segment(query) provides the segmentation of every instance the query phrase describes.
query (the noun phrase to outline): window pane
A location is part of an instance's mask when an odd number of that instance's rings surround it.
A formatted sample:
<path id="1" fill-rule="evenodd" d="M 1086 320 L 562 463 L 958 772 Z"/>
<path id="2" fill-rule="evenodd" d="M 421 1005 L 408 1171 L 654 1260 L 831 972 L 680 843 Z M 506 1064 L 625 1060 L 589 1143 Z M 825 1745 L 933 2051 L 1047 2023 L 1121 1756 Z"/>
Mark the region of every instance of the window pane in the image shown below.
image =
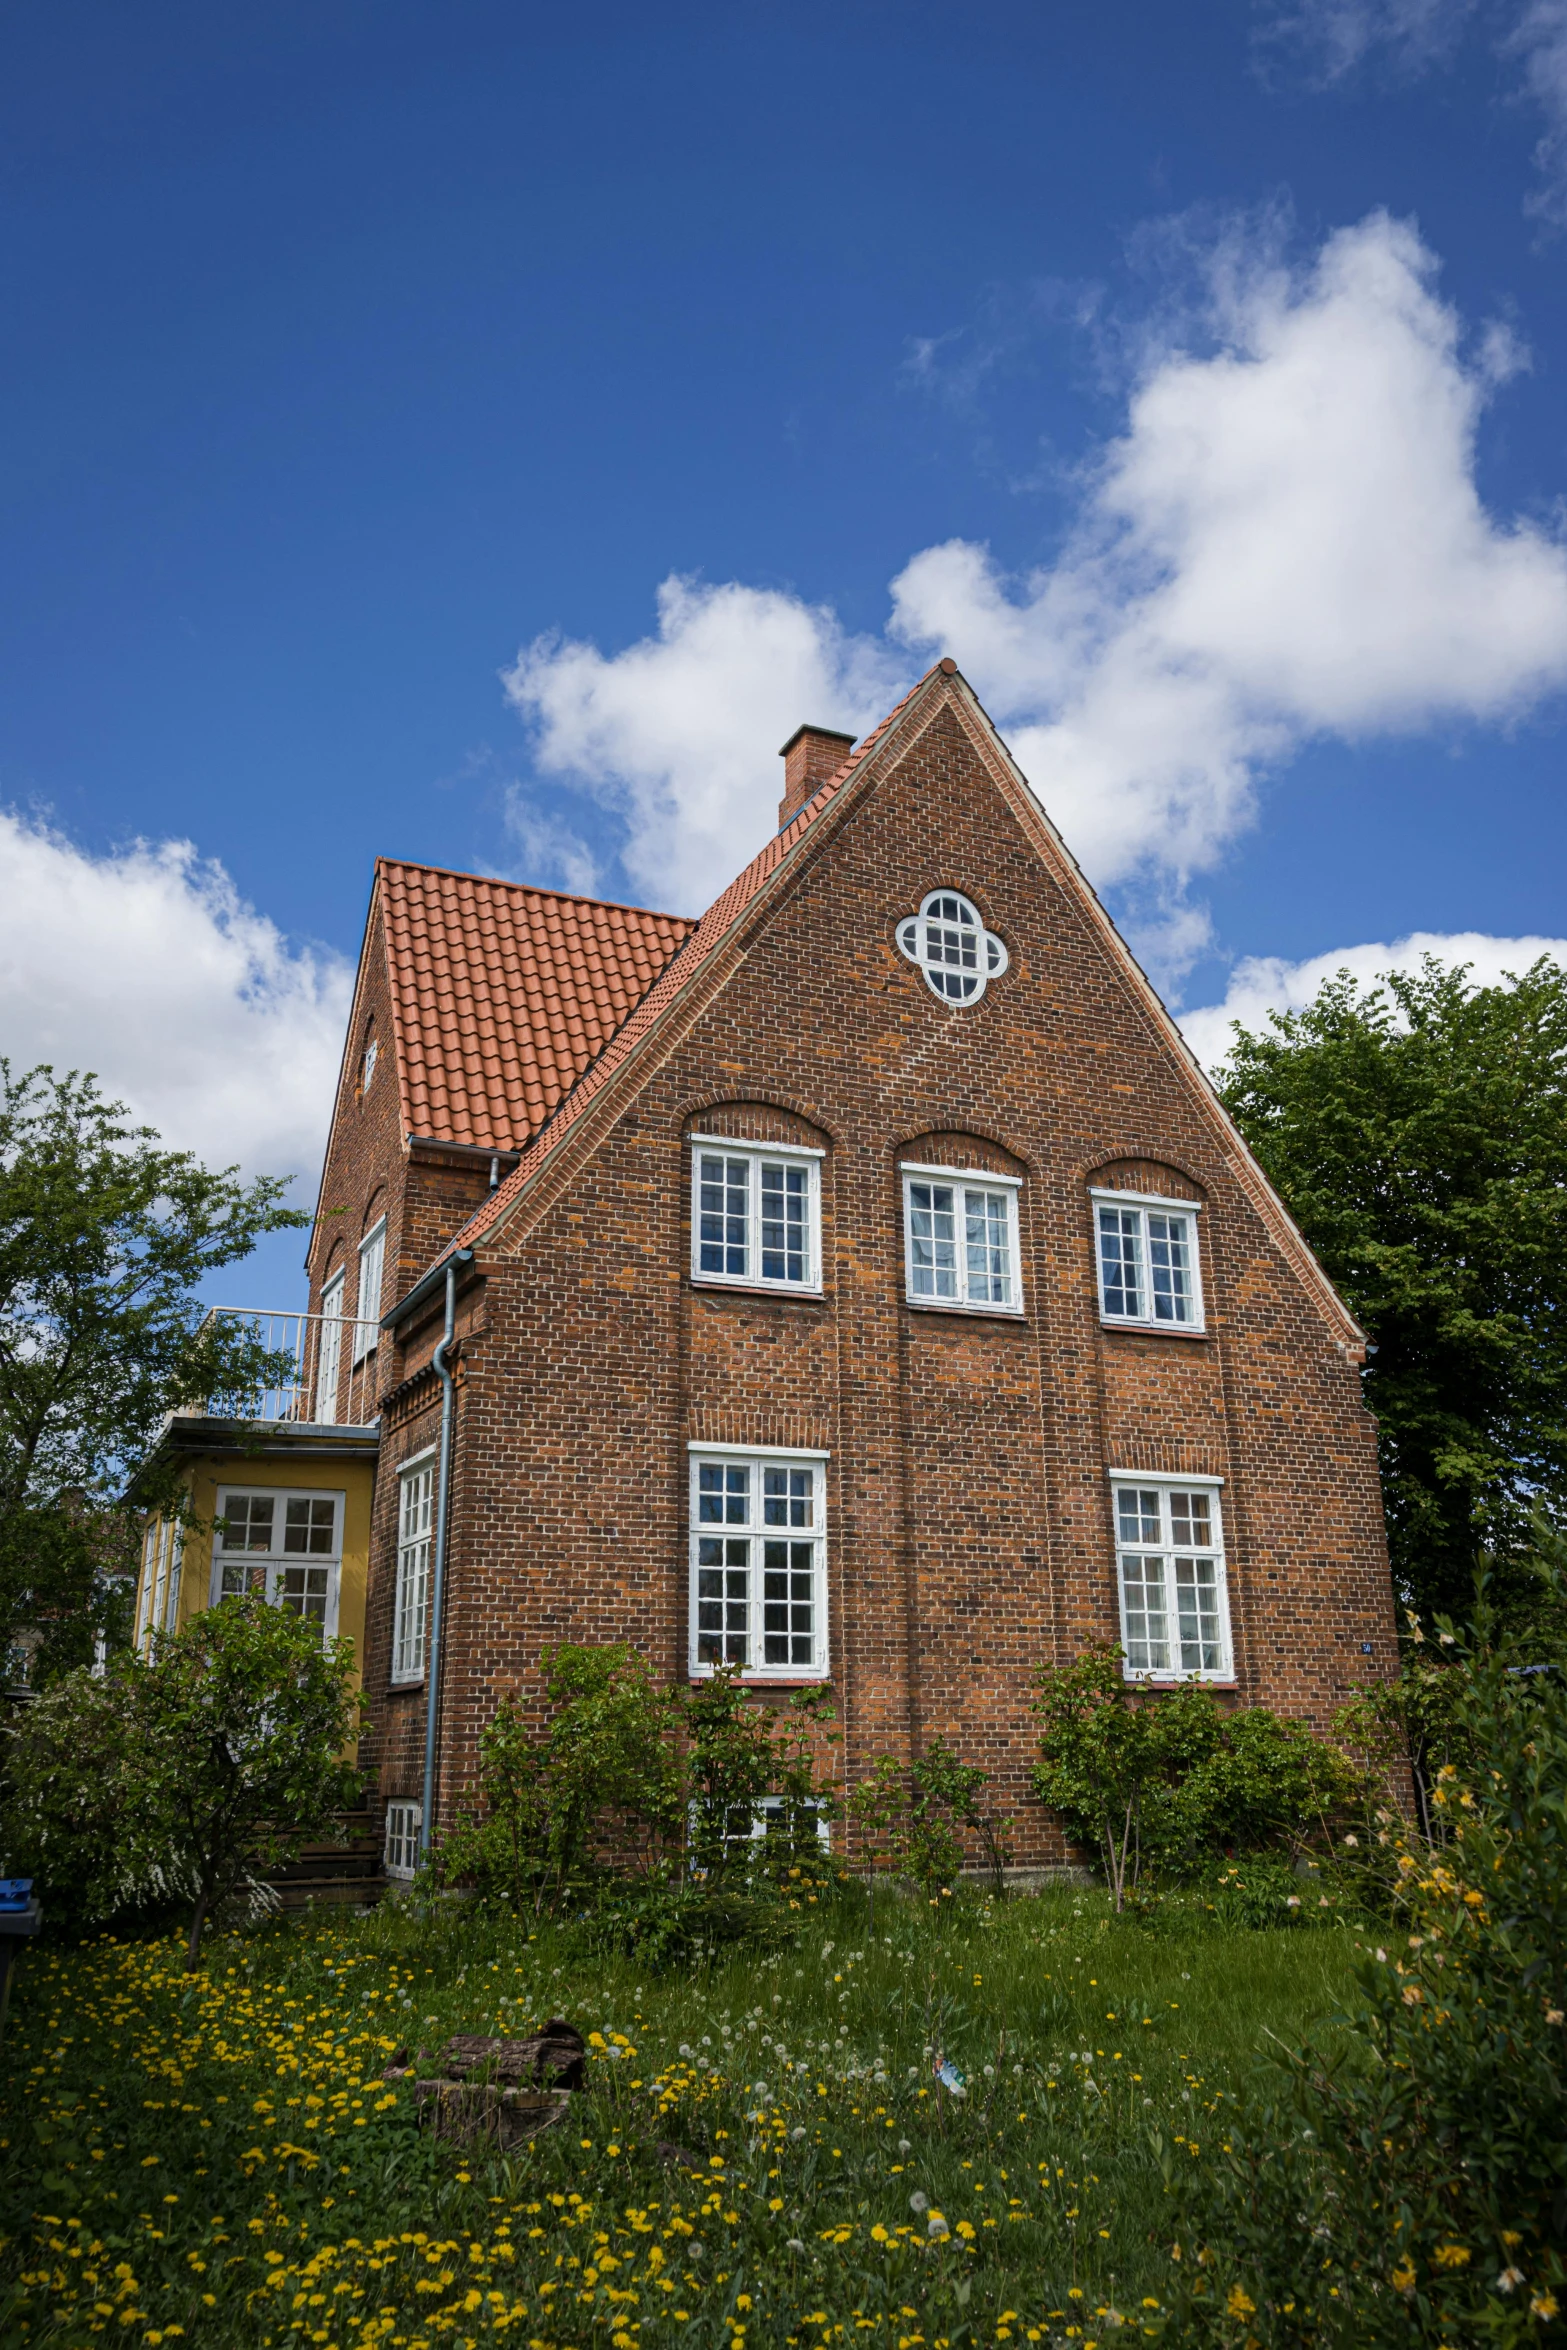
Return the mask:
<path id="1" fill-rule="evenodd" d="M 327 1613 L 329 1569 L 323 1567 L 287 1566 L 278 1571 L 274 1596 L 276 1604 L 286 1611 L 324 1627 Z"/>
<path id="2" fill-rule="evenodd" d="M 1157 1544 L 1160 1539 L 1159 1495 L 1156 1490 L 1118 1487 L 1116 1492 L 1119 1538 L 1122 1543 Z"/>
<path id="3" fill-rule="evenodd" d="M 221 1567 L 221 1580 L 220 1597 L 240 1596 L 253 1591 L 265 1595 L 266 1587 L 266 1568 L 261 1565 L 246 1565 L 241 1560 L 225 1561 Z"/>
<path id="4" fill-rule="evenodd" d="M 955 1192 L 953 1186 L 914 1181 L 908 1187 L 910 1235 L 910 1290 L 914 1296 L 957 1299 L 958 1287 Z"/>
<path id="5" fill-rule="evenodd" d="M 1102 1309 L 1106 1316 L 1141 1318 L 1143 1314 L 1141 1271 L 1141 1211 L 1101 1206 L 1098 1213 L 1100 1248 Z"/>
<path id="6" fill-rule="evenodd" d="M 335 1522 L 335 1504 L 330 1498 L 290 1498 L 286 1504 L 283 1550 L 287 1554 L 331 1555 Z"/>
<path id="7" fill-rule="evenodd" d="M 1223 1658 L 1219 1613 L 1216 1564 L 1212 1558 L 1175 1557 L 1174 1563 L 1181 1669 L 1188 1672 L 1221 1670 Z"/>
<path id="8" fill-rule="evenodd" d="M 1148 1213 L 1148 1273 L 1154 1319 L 1188 1325 L 1192 1319 L 1192 1301 L 1189 1221 L 1185 1216 Z"/>
<path id="9" fill-rule="evenodd" d="M 968 1295 L 970 1302 L 1007 1304 L 1011 1302 L 1011 1287 L 1008 1202 L 1005 1194 L 968 1190 L 965 1194 L 965 1233 Z"/>
<path id="10" fill-rule="evenodd" d="M 750 1516 L 750 1468 L 745 1465 L 702 1464 L 698 1472 L 698 1519 L 703 1524 L 748 1524 Z"/>
<path id="11" fill-rule="evenodd" d="M 748 1233 L 750 1190 L 750 1161 L 746 1159 L 702 1155 L 699 1161 L 699 1270 L 744 1279 L 748 1274 Z"/>
<path id="12" fill-rule="evenodd" d="M 1169 1496 L 1173 1542 L 1182 1547 L 1207 1548 L 1212 1542 L 1210 1496 L 1201 1489 L 1193 1491 L 1172 1491 Z"/>
<path id="13" fill-rule="evenodd" d="M 697 1624 L 697 1658 L 700 1663 L 745 1665 L 748 1655 L 749 1575 L 749 1541 L 743 1538 L 705 1537 L 698 1544 L 696 1608 Z"/>
<path id="14" fill-rule="evenodd" d="M 1170 1670 L 1170 1652 L 1164 1590 L 1162 1559 L 1129 1554 L 1121 1557 L 1124 1629 L 1127 1667 L 1134 1672 L 1154 1672 Z"/>
<path id="15" fill-rule="evenodd" d="M 810 1665 L 814 1660 L 814 1546 L 808 1542 L 767 1541 L 763 1545 L 763 1658 L 768 1665 Z"/>
<path id="16" fill-rule="evenodd" d="M 224 1507 L 224 1527 L 221 1546 L 224 1552 L 265 1552 L 271 1549 L 274 1511 L 274 1499 L 269 1496 L 230 1496 Z"/>
<path id="17" fill-rule="evenodd" d="M 761 1275 L 766 1280 L 804 1282 L 809 1278 L 807 1220 L 810 1178 L 808 1169 L 798 1164 L 763 1163 L 761 1167 Z"/>
<path id="18" fill-rule="evenodd" d="M 979 931 L 972 911 L 959 898 L 944 896 L 933 901 L 925 921 L 924 955 L 934 986 L 951 1000 L 962 1001 L 973 995 L 979 983 Z"/>
<path id="19" fill-rule="evenodd" d="M 790 1469 L 763 1469 L 764 1523 L 771 1527 L 809 1527 L 814 1523 L 813 1502 L 814 1477 L 810 1470 Z"/>

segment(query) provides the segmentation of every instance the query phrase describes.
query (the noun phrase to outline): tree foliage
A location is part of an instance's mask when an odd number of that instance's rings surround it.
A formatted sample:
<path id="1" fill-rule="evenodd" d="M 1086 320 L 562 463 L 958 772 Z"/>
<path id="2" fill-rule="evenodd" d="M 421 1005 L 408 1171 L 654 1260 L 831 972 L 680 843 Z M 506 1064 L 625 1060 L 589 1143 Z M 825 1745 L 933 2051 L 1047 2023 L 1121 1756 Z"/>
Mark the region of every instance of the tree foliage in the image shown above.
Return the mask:
<path id="1" fill-rule="evenodd" d="M 223 1600 L 176 1634 L 155 1636 L 151 1657 L 121 1651 L 99 1677 L 81 1668 L 61 1678 L 20 1713 L 11 1737 L 6 1832 L 10 1861 L 71 1898 L 89 1923 L 149 1897 L 184 1900 L 192 1909 L 186 1965 L 195 1968 L 207 1918 L 244 1885 L 295 1858 L 304 1842 L 331 1833 L 335 1814 L 358 1800 L 361 1776 L 344 1755 L 359 1726 L 351 1643 L 322 1641 L 315 1625 L 251 1595 Z"/>
<path id="2" fill-rule="evenodd" d="M 106 1518 L 133 1463 L 148 1450 L 167 1412 L 185 1402 L 249 1390 L 267 1377 L 272 1358 L 236 1323 L 205 1320 L 195 1292 L 207 1274 L 247 1254 L 263 1233 L 309 1220 L 281 1205 L 283 1181 L 240 1182 L 236 1169 L 212 1172 L 187 1153 L 162 1149 L 153 1131 L 128 1123 L 122 1107 L 103 1100 L 92 1077 L 37 1068 L 18 1076 L 0 1059 L 0 1656 L 25 1626 L 44 1631 L 46 1659 L 60 1667 L 89 1655 L 110 1607 L 104 1566 L 118 1539 Z"/>
<path id="3" fill-rule="evenodd" d="M 1498 1570 L 1497 1597 L 1520 1606 L 1536 1601 L 1539 1589 L 1527 1571 L 1532 1509 L 1542 1500 L 1558 1523 L 1567 1521 L 1567 1081 L 1567 973 L 1545 958 L 1512 984 L 1474 988 L 1464 971 L 1427 960 L 1418 974 L 1391 974 L 1369 989 L 1342 972 L 1304 1010 L 1272 1014 L 1261 1034 L 1239 1027 L 1219 1089 L 1229 1111 L 1375 1347 L 1365 1376 L 1366 1401 L 1377 1418 L 1394 1577 L 1411 1606 L 1463 1612 L 1482 1557 Z"/>

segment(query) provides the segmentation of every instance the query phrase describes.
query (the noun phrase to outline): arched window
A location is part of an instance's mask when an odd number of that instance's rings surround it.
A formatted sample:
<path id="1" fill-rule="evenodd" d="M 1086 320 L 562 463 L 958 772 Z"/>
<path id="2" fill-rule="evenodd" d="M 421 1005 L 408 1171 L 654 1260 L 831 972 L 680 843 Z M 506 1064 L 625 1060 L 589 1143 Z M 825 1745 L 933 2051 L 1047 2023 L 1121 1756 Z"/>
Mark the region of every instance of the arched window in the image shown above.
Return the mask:
<path id="1" fill-rule="evenodd" d="M 360 1090 L 362 1095 L 368 1091 L 374 1076 L 378 1058 L 378 1041 L 372 1025 L 367 1031 L 362 1057 L 360 1079 Z"/>
<path id="2" fill-rule="evenodd" d="M 968 1006 L 979 1001 L 989 980 L 1006 971 L 1009 953 L 1000 938 L 987 930 L 978 911 L 967 898 L 954 890 L 938 890 L 926 896 L 917 915 L 899 924 L 898 943 L 902 952 L 921 968 L 931 990 L 946 1003 Z"/>

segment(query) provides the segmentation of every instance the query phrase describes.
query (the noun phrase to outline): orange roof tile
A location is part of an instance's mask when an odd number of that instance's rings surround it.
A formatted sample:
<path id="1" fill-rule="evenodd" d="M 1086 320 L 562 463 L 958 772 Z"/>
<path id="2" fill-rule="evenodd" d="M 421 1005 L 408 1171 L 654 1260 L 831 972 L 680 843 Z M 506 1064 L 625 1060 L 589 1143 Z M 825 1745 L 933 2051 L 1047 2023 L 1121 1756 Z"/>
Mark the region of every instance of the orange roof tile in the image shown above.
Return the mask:
<path id="1" fill-rule="evenodd" d="M 493 1150 L 520 1150 L 595 1060 L 697 925 L 685 919 L 423 866 L 379 858 L 376 870 L 390 976 L 397 1059 L 405 1114 L 411 1133 Z"/>

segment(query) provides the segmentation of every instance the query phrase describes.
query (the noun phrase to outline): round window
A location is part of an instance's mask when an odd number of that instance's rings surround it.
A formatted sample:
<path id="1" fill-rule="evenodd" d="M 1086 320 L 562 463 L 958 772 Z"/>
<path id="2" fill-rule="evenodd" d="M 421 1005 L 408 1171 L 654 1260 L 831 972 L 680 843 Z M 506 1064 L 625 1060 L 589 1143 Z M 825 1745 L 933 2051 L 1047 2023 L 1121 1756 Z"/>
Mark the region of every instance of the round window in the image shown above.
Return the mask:
<path id="1" fill-rule="evenodd" d="M 953 890 L 937 890 L 924 898 L 918 914 L 900 923 L 897 935 L 901 951 L 921 968 L 931 990 L 946 1003 L 968 1006 L 980 999 L 989 980 L 1006 971 L 1008 952 L 1000 938 L 987 930 L 975 906 L 964 896 Z"/>

